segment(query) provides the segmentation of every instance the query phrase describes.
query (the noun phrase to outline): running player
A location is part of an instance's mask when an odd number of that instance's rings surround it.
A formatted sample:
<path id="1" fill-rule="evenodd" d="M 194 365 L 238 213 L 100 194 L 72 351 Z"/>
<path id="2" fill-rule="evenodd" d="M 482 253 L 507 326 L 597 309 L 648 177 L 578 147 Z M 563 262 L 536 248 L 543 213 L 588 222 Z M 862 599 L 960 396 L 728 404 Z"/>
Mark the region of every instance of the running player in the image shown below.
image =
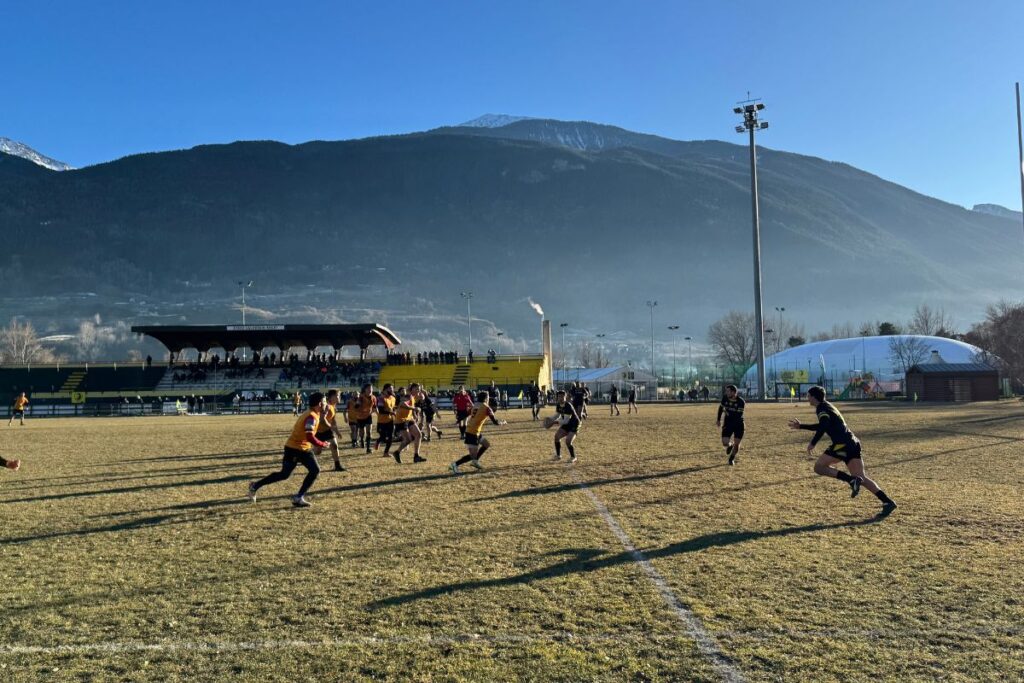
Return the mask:
<path id="1" fill-rule="evenodd" d="M 461 474 L 458 468 L 461 464 L 469 463 L 477 469 L 482 469 L 479 460 L 490 445 L 489 441 L 481 435 L 485 422 L 489 419 L 496 425 L 501 426 L 507 424 L 504 420 L 499 421 L 494 412 L 488 404 L 488 394 L 485 390 L 477 393 L 477 405 L 469 418 L 464 442 L 469 453 L 450 465 L 450 470 L 453 475 Z"/>
<path id="2" fill-rule="evenodd" d="M 392 385 L 388 382 L 383 387 L 377 403 L 378 416 L 377 427 L 378 437 L 374 449 L 379 449 L 382 442 L 386 442 L 382 457 L 389 457 L 394 435 L 394 420 L 396 404 L 396 399 Z"/>
<path id="3" fill-rule="evenodd" d="M 422 434 L 416 423 L 417 404 L 420 394 L 419 383 L 414 383 L 409 386 L 407 396 L 397 404 L 395 418 L 395 435 L 402 439 L 399 447 L 393 454 L 395 461 L 401 463 L 401 452 L 410 444 L 414 444 L 414 463 L 425 462 L 425 458 L 421 457 L 419 451 L 422 438 Z"/>
<path id="4" fill-rule="evenodd" d="M 302 400 L 301 391 L 296 391 L 293 397 L 293 415 L 297 416 L 301 413 Z"/>
<path id="5" fill-rule="evenodd" d="M 0 467 L 4 467 L 13 471 L 19 470 L 21 465 L 21 461 L 17 459 L 9 460 L 0 457 Z"/>
<path id="6" fill-rule="evenodd" d="M 323 448 L 329 445 L 316 437 L 321 416 L 325 407 L 325 401 L 322 393 L 314 392 L 309 397 L 309 409 L 300 415 L 293 428 L 292 432 L 285 445 L 281 469 L 249 485 L 248 494 L 251 501 L 256 502 L 257 491 L 265 485 L 288 479 L 298 464 L 302 464 L 307 470 L 307 474 L 303 481 L 297 494 L 291 498 L 294 507 L 310 507 L 310 503 L 305 499 L 305 495 L 318 477 L 320 468 L 311 450 L 315 447 Z"/>
<path id="7" fill-rule="evenodd" d="M 570 455 L 569 463 L 575 463 L 577 458 L 573 444 L 578 433 L 580 425 L 580 417 L 573 405 L 568 401 L 564 390 L 559 390 L 556 395 L 556 413 L 559 417 L 560 425 L 554 436 L 555 461 L 561 460 L 561 442 L 563 438 Z"/>
<path id="8" fill-rule="evenodd" d="M 459 385 L 458 389 L 453 398 L 452 403 L 456 421 L 460 434 L 460 438 L 465 439 L 467 422 L 473 408 L 473 400 L 463 385 Z"/>
<path id="9" fill-rule="evenodd" d="M 357 415 L 357 430 L 359 438 L 359 445 L 364 448 L 367 454 L 372 453 L 371 441 L 372 415 L 377 412 L 377 402 L 376 397 L 373 393 L 373 385 L 368 383 L 364 385 L 358 398 Z"/>
<path id="10" fill-rule="evenodd" d="M 440 439 L 443 435 L 441 430 L 433 425 L 436 413 L 436 406 L 433 398 L 430 392 L 423 391 L 421 397 L 420 407 L 421 408 L 420 419 L 421 430 L 425 435 L 427 441 L 431 441 L 431 432 L 436 433 Z"/>
<path id="11" fill-rule="evenodd" d="M 631 385 L 629 390 L 627 399 L 628 403 L 627 408 L 627 415 L 632 413 L 635 411 L 638 415 L 638 406 L 636 402 L 636 398 L 637 394 L 635 386 Z"/>
<path id="12" fill-rule="evenodd" d="M 528 396 L 531 406 L 532 420 L 536 421 L 540 419 L 539 414 L 541 409 L 540 404 L 540 390 L 536 381 L 532 381 L 527 391 Z"/>
<path id="13" fill-rule="evenodd" d="M 847 483 L 851 489 L 851 497 L 856 497 L 862 485 L 873 493 L 882 503 L 881 516 L 887 516 L 895 510 L 897 505 L 866 475 L 862 457 L 860 441 L 849 429 L 842 414 L 829 402 L 825 400 L 825 389 L 819 386 L 813 386 L 807 392 L 808 403 L 816 410 L 817 424 L 802 425 L 798 419 L 791 419 L 788 424 L 791 429 L 803 429 L 815 432 L 807 448 L 807 453 L 813 457 L 816 445 L 823 435 L 828 435 L 832 443 L 817 460 L 814 466 L 814 472 L 819 475 L 836 478 Z M 850 474 L 833 467 L 840 462 L 844 462 Z"/>
<path id="14" fill-rule="evenodd" d="M 340 434 L 336 421 L 337 405 L 339 401 L 339 391 L 331 388 L 326 395 L 326 404 L 319 423 L 319 427 L 316 437 L 320 440 L 329 444 L 333 458 L 335 471 L 345 471 L 345 467 L 341 464 L 338 441 Z M 323 449 L 314 448 L 314 454 L 319 455 Z"/>
<path id="15" fill-rule="evenodd" d="M 725 387 L 724 394 L 717 412 L 716 426 L 722 427 L 721 438 L 728 457 L 728 465 L 734 465 L 745 431 L 744 417 L 745 401 L 739 394 L 736 386 L 731 384 Z M 724 426 L 722 421 L 723 413 L 725 417 Z"/>
<path id="16" fill-rule="evenodd" d="M 583 383 L 577 381 L 572 384 L 571 393 L 571 401 L 575 409 L 581 420 L 587 419 L 587 411 L 586 406 L 589 399 L 590 392 Z"/>
<path id="17" fill-rule="evenodd" d="M 615 416 L 620 416 L 621 413 L 618 407 L 618 401 L 619 391 L 616 385 L 613 384 L 609 393 L 610 415 Z"/>
<path id="18" fill-rule="evenodd" d="M 25 409 L 29 403 L 29 399 L 27 399 L 25 392 L 21 392 L 19 396 L 14 399 L 12 415 L 8 426 L 12 425 L 15 419 L 20 419 L 20 425 L 24 427 L 25 421 Z"/>

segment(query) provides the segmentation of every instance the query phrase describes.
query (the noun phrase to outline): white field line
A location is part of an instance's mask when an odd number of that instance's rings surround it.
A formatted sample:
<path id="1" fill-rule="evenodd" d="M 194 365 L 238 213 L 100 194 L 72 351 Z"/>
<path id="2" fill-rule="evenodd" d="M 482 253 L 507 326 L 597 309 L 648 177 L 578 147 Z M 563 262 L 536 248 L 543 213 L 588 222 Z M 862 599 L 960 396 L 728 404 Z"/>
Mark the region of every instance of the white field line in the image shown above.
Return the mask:
<path id="1" fill-rule="evenodd" d="M 590 499 L 601 517 L 636 563 L 641 567 L 655 586 L 664 601 L 679 619 L 688 634 L 695 642 L 702 655 L 712 664 L 723 681 L 730 683 L 742 683 L 744 679 L 741 673 L 729 659 L 724 655 L 713 636 L 707 631 L 699 618 L 680 601 L 647 557 L 637 549 L 628 535 L 622 528 L 601 500 L 579 476 L 574 468 L 571 476 L 577 485 Z"/>

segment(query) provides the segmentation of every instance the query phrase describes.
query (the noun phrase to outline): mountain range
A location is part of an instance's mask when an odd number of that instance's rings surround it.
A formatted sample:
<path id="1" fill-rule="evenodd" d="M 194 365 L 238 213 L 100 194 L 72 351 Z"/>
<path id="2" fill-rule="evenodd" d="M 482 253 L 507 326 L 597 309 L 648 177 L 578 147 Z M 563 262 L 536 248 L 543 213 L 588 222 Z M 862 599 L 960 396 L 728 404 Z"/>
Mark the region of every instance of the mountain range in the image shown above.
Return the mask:
<path id="1" fill-rule="evenodd" d="M 465 124 L 412 134 L 294 145 L 258 140 L 139 155 L 62 173 L 9 154 L 0 154 L 0 234 L 7 248 L 0 256 L 0 320 L 23 314 L 55 334 L 92 315 L 132 322 L 223 322 L 238 317 L 239 280 L 257 281 L 246 297 L 250 321 L 382 321 L 418 345 L 452 346 L 466 336 L 463 291 L 473 290 L 474 335 L 478 348 L 496 345 L 498 330 L 512 348 L 536 348 L 536 316 L 525 301 L 531 296 L 578 338 L 604 333 L 630 356 L 651 336 L 649 300 L 656 300 L 654 328 L 675 324 L 699 340 L 711 322 L 730 309 L 750 310 L 753 296 L 748 149 L 720 141 L 679 141 L 594 123 L 489 115 Z M 1020 219 L 977 207 L 974 211 L 926 196 L 842 163 L 760 147 L 758 151 L 765 310 L 780 308 L 813 331 L 846 321 L 906 318 L 919 302 L 942 306 L 964 327 L 999 298 L 1020 298 L 1024 273 L 1004 257 L 1021 250 Z"/>

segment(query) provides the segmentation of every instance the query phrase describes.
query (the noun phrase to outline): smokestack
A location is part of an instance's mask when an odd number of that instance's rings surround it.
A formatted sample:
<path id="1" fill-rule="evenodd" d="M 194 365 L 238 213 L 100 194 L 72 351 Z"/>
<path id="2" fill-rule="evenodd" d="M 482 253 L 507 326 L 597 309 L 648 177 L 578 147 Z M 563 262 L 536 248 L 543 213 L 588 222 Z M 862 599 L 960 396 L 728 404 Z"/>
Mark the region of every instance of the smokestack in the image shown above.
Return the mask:
<path id="1" fill-rule="evenodd" d="M 550 320 L 544 319 L 542 322 L 542 350 L 546 363 L 547 369 L 546 386 L 550 389 L 554 387 L 553 378 L 553 360 L 552 349 L 551 326 Z"/>

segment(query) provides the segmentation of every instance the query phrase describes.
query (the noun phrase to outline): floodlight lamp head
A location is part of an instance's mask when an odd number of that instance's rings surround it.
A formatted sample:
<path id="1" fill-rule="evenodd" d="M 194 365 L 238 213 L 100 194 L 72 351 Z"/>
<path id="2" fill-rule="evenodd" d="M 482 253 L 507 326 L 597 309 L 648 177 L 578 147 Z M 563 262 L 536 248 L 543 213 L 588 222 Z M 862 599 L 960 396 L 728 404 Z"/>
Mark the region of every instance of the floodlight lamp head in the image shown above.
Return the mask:
<path id="1" fill-rule="evenodd" d="M 738 133 L 743 133 L 745 130 L 744 126 L 736 126 L 734 130 Z"/>
<path id="2" fill-rule="evenodd" d="M 756 111 L 755 106 L 751 104 L 752 105 L 746 105 L 744 109 L 745 109 L 746 112 L 751 113 Z"/>
<path id="3" fill-rule="evenodd" d="M 769 126 L 768 122 L 760 122 L 760 128 L 763 129 L 767 129 Z"/>
<path id="4" fill-rule="evenodd" d="M 732 110 L 737 114 L 741 114 L 743 113 L 743 109 L 739 107 L 736 107 Z"/>
<path id="5" fill-rule="evenodd" d="M 757 103 L 756 106 L 756 110 L 760 111 L 764 109 L 765 109 L 765 105 L 762 103 Z"/>

